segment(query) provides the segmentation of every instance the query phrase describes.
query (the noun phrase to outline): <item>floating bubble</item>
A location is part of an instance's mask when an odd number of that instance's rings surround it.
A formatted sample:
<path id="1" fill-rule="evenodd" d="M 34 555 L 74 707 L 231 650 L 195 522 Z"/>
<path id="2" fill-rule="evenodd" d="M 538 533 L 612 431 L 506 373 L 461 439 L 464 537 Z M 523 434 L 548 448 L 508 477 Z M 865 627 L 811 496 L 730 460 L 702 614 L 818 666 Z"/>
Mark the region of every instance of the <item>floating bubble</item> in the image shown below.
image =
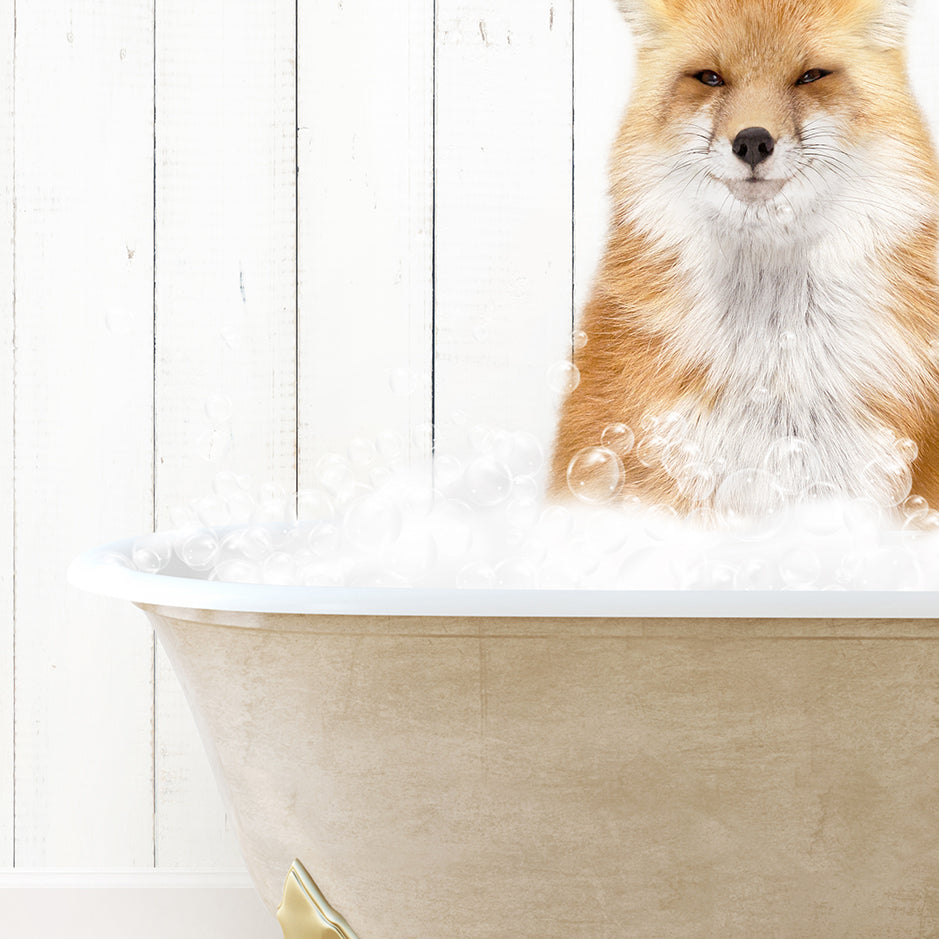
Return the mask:
<path id="1" fill-rule="evenodd" d="M 567 482 L 570 492 L 579 500 L 590 505 L 599 505 L 611 502 L 621 489 L 624 479 L 624 468 L 621 460 L 614 451 L 601 447 L 593 447 L 581 450 L 570 461 L 567 472 Z"/>
<path id="2" fill-rule="evenodd" d="M 753 403 L 761 405 L 770 402 L 772 395 L 770 389 L 762 385 L 754 388 L 750 394 L 750 399 Z"/>
<path id="3" fill-rule="evenodd" d="M 493 507 L 506 501 L 512 488 L 512 473 L 506 465 L 490 455 L 483 455 L 472 461 L 467 467 L 465 474 L 468 499 L 474 504 L 481 507 Z"/>
<path id="4" fill-rule="evenodd" d="M 273 536 L 270 530 L 262 526 L 252 526 L 247 528 L 234 531 L 225 537 L 222 542 L 221 547 L 224 552 L 238 554 L 251 561 L 260 562 L 274 549 Z"/>
<path id="5" fill-rule="evenodd" d="M 640 440 L 635 449 L 636 458 L 643 467 L 653 468 L 660 464 L 665 450 L 669 445 L 668 439 L 658 434 L 653 434 Z"/>
<path id="6" fill-rule="evenodd" d="M 231 510 L 227 500 L 217 495 L 210 495 L 202 498 L 196 502 L 195 509 L 200 522 L 205 528 L 220 527 L 225 526 L 231 522 Z"/>
<path id="7" fill-rule="evenodd" d="M 318 489 L 302 489 L 297 492 L 294 498 L 295 504 L 295 517 L 297 521 L 310 522 L 317 522 L 334 519 L 335 511 L 332 499 L 325 491 Z"/>
<path id="8" fill-rule="evenodd" d="M 676 472 L 675 477 L 679 492 L 684 498 L 693 503 L 704 503 L 709 500 L 714 492 L 717 482 L 716 476 L 712 469 L 706 464 L 701 462 L 693 462 Z"/>
<path id="9" fill-rule="evenodd" d="M 782 507 L 782 497 L 772 474 L 764 470 L 753 468 L 747 468 L 731 474 L 725 478 L 716 491 L 714 498 L 714 509 L 720 523 L 739 536 L 747 535 L 759 537 L 769 533 L 771 521 Z"/>
<path id="10" fill-rule="evenodd" d="M 576 330 L 573 335 L 573 347 L 575 351 L 580 351 L 584 349 L 588 343 L 588 334 L 582 330 Z"/>
<path id="11" fill-rule="evenodd" d="M 181 561 L 193 570 L 200 571 L 206 571 L 213 567 L 218 556 L 220 548 L 218 535 L 214 531 L 207 529 L 198 529 L 184 534 L 176 546 L 176 552 Z"/>
<path id="12" fill-rule="evenodd" d="M 246 560 L 235 558 L 222 561 L 215 566 L 210 579 L 227 583 L 259 583 L 263 580 L 258 566 Z"/>
<path id="13" fill-rule="evenodd" d="M 342 534 L 338 526 L 330 522 L 320 522 L 313 525 L 307 536 L 307 543 L 314 556 L 321 558 L 335 558 L 339 553 L 342 541 Z"/>
<path id="14" fill-rule="evenodd" d="M 159 534 L 155 534 L 138 539 L 132 547 L 131 558 L 136 569 L 146 573 L 157 573 L 166 568 L 172 557 L 173 548 L 171 540 L 167 536 Z"/>
<path id="15" fill-rule="evenodd" d="M 503 435 L 496 443 L 494 449 L 494 456 L 508 468 L 513 477 L 530 476 L 538 472 L 542 467 L 544 460 L 544 455 L 540 443 L 534 435 L 526 432 L 518 432 Z"/>
<path id="16" fill-rule="evenodd" d="M 909 464 L 912 464 L 917 458 L 919 454 L 919 448 L 915 441 L 909 438 L 900 438 L 895 441 L 894 448 L 899 458 Z"/>
<path id="17" fill-rule="evenodd" d="M 861 483 L 866 495 L 883 508 L 893 508 L 901 504 L 910 494 L 912 487 L 912 475 L 909 465 L 898 457 L 889 457 L 882 460 L 875 460 L 866 465 L 861 475 Z"/>
<path id="18" fill-rule="evenodd" d="M 607 426 L 603 431 L 601 437 L 601 446 L 614 452 L 622 459 L 633 450 L 635 443 L 635 435 L 629 426 L 623 423 L 615 423 Z"/>
<path id="19" fill-rule="evenodd" d="M 472 450 L 477 453 L 487 453 L 493 448 L 495 441 L 495 431 L 489 425 L 483 424 L 476 424 L 468 431 L 467 440 Z"/>
<path id="20" fill-rule="evenodd" d="M 821 457 L 814 445 L 797 437 L 792 436 L 777 439 L 770 445 L 763 462 L 763 468 L 775 478 L 776 485 L 785 493 L 790 495 L 802 493 L 813 483 L 819 480 L 822 473 L 822 464 Z"/>
<path id="21" fill-rule="evenodd" d="M 341 489 L 349 478 L 350 469 L 348 459 L 337 453 L 327 453 L 318 458 L 314 467 L 314 476 L 319 483 L 334 493 Z"/>
<path id="22" fill-rule="evenodd" d="M 912 522 L 917 522 L 923 520 L 929 515 L 930 509 L 927 500 L 919 496 L 911 496 L 902 503 L 900 508 L 907 521 Z"/>
<path id="23" fill-rule="evenodd" d="M 704 466 L 702 449 L 694 443 L 679 440 L 668 444 L 662 448 L 661 457 L 662 466 L 669 475 L 676 479 L 683 475 L 688 467 L 693 465 Z"/>
<path id="24" fill-rule="evenodd" d="M 579 369 L 572 362 L 562 361 L 551 366 L 547 373 L 547 382 L 551 391 L 558 396 L 563 396 L 571 393 L 579 386 L 581 377 Z"/>
<path id="25" fill-rule="evenodd" d="M 393 465 L 403 457 L 405 450 L 404 438 L 398 433 L 391 431 L 384 431 L 378 435 L 376 442 L 376 446 L 380 455 L 389 465 Z"/>

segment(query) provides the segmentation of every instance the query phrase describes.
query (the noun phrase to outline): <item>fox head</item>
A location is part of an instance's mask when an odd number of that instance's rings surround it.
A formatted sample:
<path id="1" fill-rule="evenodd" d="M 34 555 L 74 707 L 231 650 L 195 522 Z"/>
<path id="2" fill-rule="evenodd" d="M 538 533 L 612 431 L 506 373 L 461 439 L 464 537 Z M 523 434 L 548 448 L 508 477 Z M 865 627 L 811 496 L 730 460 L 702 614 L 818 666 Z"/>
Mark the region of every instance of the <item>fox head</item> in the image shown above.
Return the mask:
<path id="1" fill-rule="evenodd" d="M 649 218 L 659 218 L 658 234 L 680 240 L 690 225 L 717 225 L 722 233 L 752 241 L 792 233 L 804 238 L 836 225 L 886 229 L 907 224 L 936 192 L 936 168 L 929 137 L 910 92 L 905 63 L 904 42 L 909 13 L 909 0 L 616 0 L 639 41 L 634 95 L 614 153 L 613 191 L 616 208 L 643 228 L 655 227 Z"/>

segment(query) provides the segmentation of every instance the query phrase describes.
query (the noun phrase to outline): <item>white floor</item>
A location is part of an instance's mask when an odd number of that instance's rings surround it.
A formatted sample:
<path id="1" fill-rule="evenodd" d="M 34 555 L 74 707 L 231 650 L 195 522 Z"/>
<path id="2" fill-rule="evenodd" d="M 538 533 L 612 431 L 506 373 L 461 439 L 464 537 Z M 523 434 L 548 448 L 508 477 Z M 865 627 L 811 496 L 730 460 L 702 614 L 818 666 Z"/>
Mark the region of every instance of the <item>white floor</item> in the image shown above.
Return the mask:
<path id="1" fill-rule="evenodd" d="M 251 887 L 217 875 L 135 874 L 118 876 L 2 873 L 0 877 L 0 936 L 21 939 L 49 939 L 60 936 L 70 939 L 183 939 L 283 939 L 279 925 Z"/>

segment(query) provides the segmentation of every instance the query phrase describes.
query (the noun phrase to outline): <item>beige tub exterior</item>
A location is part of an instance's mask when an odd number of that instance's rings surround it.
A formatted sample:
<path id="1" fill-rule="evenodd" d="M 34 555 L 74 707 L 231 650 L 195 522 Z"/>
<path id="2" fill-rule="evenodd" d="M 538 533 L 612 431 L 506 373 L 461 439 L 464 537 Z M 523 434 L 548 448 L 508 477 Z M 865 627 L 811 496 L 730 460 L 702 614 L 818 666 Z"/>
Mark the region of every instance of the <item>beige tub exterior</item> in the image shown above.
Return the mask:
<path id="1" fill-rule="evenodd" d="M 939 622 L 921 620 L 639 619 L 263 614 L 190 610 L 142 604 L 181 677 L 232 812 L 248 866 L 267 905 L 276 908 L 293 858 L 300 858 L 328 900 L 361 939 L 511 939 L 737 937 L 915 939 L 939 934 Z"/>

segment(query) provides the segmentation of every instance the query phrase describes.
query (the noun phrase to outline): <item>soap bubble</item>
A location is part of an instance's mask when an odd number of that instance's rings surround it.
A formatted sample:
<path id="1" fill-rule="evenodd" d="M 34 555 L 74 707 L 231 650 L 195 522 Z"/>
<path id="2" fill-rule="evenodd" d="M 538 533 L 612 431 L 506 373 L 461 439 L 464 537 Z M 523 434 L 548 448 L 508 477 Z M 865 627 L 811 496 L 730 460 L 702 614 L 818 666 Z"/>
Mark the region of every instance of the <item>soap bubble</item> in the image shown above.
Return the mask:
<path id="1" fill-rule="evenodd" d="M 750 394 L 750 400 L 754 403 L 760 405 L 764 404 L 770 401 L 772 397 L 771 391 L 765 386 L 760 385 L 754 388 Z"/>
<path id="2" fill-rule="evenodd" d="M 653 468 L 660 464 L 665 450 L 669 445 L 668 439 L 658 434 L 653 434 L 640 440 L 635 450 L 636 457 L 640 464 L 647 468 Z"/>
<path id="3" fill-rule="evenodd" d="M 811 483 L 820 480 L 822 461 L 817 449 L 810 443 L 797 437 L 791 436 L 775 440 L 771 445 L 764 459 L 763 468 L 776 478 L 776 484 L 787 494 L 803 493 Z"/>
<path id="4" fill-rule="evenodd" d="M 496 443 L 494 449 L 494 456 L 508 468 L 513 477 L 532 475 L 540 470 L 544 461 L 544 455 L 540 444 L 535 436 L 527 432 L 517 432 L 503 435 Z"/>
<path id="5" fill-rule="evenodd" d="M 615 423 L 607 426 L 603 431 L 601 437 L 601 446 L 617 454 L 621 459 L 633 450 L 635 443 L 635 435 L 628 425 L 621 423 Z"/>
<path id="6" fill-rule="evenodd" d="M 335 565 L 320 563 L 313 563 L 305 566 L 299 573 L 299 581 L 303 586 L 316 587 L 340 587 L 344 585 L 345 579 L 340 569 Z"/>
<path id="7" fill-rule="evenodd" d="M 318 489 L 302 489 L 295 495 L 295 503 L 296 509 L 295 513 L 297 521 L 314 522 L 332 519 L 335 515 L 335 509 L 332 501 L 325 491 Z"/>
<path id="8" fill-rule="evenodd" d="M 261 573 L 257 565 L 242 559 L 234 558 L 219 562 L 215 567 L 210 577 L 211 580 L 229 583 L 261 583 Z"/>
<path id="9" fill-rule="evenodd" d="M 930 508 L 926 499 L 919 496 L 911 496 L 902 503 L 900 508 L 907 521 L 912 522 L 917 522 L 926 518 L 930 512 Z"/>
<path id="10" fill-rule="evenodd" d="M 338 526 L 328 521 L 315 523 L 307 534 L 307 544 L 314 555 L 319 558 L 335 558 L 339 553 L 342 541 L 342 534 Z"/>
<path id="11" fill-rule="evenodd" d="M 604 504 L 612 501 L 620 490 L 624 480 L 624 468 L 621 460 L 614 451 L 601 447 L 591 447 L 579 451 L 569 463 L 567 473 L 567 483 L 570 491 L 579 501 L 592 505 Z"/>
<path id="12" fill-rule="evenodd" d="M 863 470 L 861 476 L 862 485 L 866 494 L 878 504 L 885 508 L 893 508 L 902 503 L 910 494 L 912 487 L 912 475 L 909 465 L 900 458 L 889 457 L 882 460 L 871 461 Z"/>
<path id="13" fill-rule="evenodd" d="M 915 441 L 909 438 L 900 438 L 895 442 L 894 447 L 897 456 L 906 463 L 913 463 L 917 458 L 919 454 L 919 448 Z"/>
<path id="14" fill-rule="evenodd" d="M 404 440 L 401 434 L 391 431 L 384 431 L 378 435 L 376 442 L 376 446 L 379 453 L 383 460 L 389 465 L 393 465 L 403 457 L 405 450 Z"/>
<path id="15" fill-rule="evenodd" d="M 581 377 L 579 369 L 572 362 L 562 361 L 551 366 L 547 374 L 547 382 L 551 391 L 558 396 L 563 396 L 571 393 L 579 386 Z"/>
<path id="16" fill-rule="evenodd" d="M 761 537 L 769 533 L 771 521 L 782 507 L 782 496 L 776 485 L 773 475 L 762 469 L 748 468 L 733 473 L 724 479 L 718 488 L 714 498 L 714 509 L 720 522 L 728 529 L 741 536 Z"/>
<path id="17" fill-rule="evenodd" d="M 385 569 L 401 576 L 411 582 L 417 582 L 429 571 L 433 568 L 437 558 L 437 549 L 435 540 L 431 531 L 425 527 L 416 528 L 408 527 L 397 538 L 392 546 L 386 550 L 384 559 Z"/>
<path id="18" fill-rule="evenodd" d="M 334 493 L 340 490 L 349 478 L 350 469 L 348 460 L 343 456 L 337 453 L 326 453 L 319 457 L 314 466 L 314 476 L 319 483 Z"/>
<path id="19" fill-rule="evenodd" d="M 220 394 L 212 394 L 206 400 L 204 404 L 204 408 L 206 415 L 213 425 L 222 425 L 227 423 L 232 418 L 233 406 L 231 399 L 224 395 Z"/>
<path id="20" fill-rule="evenodd" d="M 576 330 L 573 335 L 573 347 L 575 351 L 580 351 L 584 349 L 588 343 L 588 334 L 582 330 Z"/>
<path id="21" fill-rule="evenodd" d="M 273 550 L 273 536 L 270 530 L 262 526 L 255 525 L 232 532 L 222 540 L 221 547 L 224 552 L 238 554 L 251 561 L 260 562 Z"/>
<path id="22" fill-rule="evenodd" d="M 159 534 L 154 534 L 136 540 L 133 545 L 131 555 L 134 567 L 139 571 L 155 574 L 164 569 L 170 562 L 173 549 L 171 540 L 167 536 Z"/>
<path id="23" fill-rule="evenodd" d="M 675 476 L 680 494 L 692 503 L 705 503 L 710 499 L 715 489 L 717 482 L 716 476 L 709 466 L 700 462 L 695 462 L 683 467 Z"/>
<path id="24" fill-rule="evenodd" d="M 196 529 L 196 530 L 185 533 L 176 546 L 176 552 L 181 561 L 193 570 L 200 571 L 208 571 L 214 564 L 219 554 L 220 546 L 218 535 L 214 531 L 207 529 Z"/>
<path id="25" fill-rule="evenodd" d="M 350 505 L 346 512 L 343 532 L 352 545 L 363 550 L 384 550 L 394 543 L 401 534 L 403 522 L 400 509 L 393 501 L 381 495 L 372 493 L 362 496 Z"/>
<path id="26" fill-rule="evenodd" d="M 227 500 L 217 495 L 209 495 L 198 500 L 195 505 L 195 510 L 201 524 L 206 528 L 219 527 L 225 526 L 231 522 L 231 509 Z"/>
<path id="27" fill-rule="evenodd" d="M 661 449 L 661 462 L 663 467 L 668 474 L 676 479 L 685 473 L 686 469 L 692 465 L 703 465 L 703 456 L 701 448 L 693 443 L 680 440 L 665 444 Z"/>
<path id="28" fill-rule="evenodd" d="M 470 501 L 479 507 L 493 507 L 506 501 L 512 488 L 512 473 L 506 465 L 489 455 L 483 455 L 472 461 L 467 467 L 465 474 L 465 481 Z"/>
<path id="29" fill-rule="evenodd" d="M 477 424 L 470 428 L 467 436 L 467 440 L 471 449 L 477 453 L 487 453 L 493 448 L 495 441 L 495 432 L 489 425 L 483 424 Z"/>

